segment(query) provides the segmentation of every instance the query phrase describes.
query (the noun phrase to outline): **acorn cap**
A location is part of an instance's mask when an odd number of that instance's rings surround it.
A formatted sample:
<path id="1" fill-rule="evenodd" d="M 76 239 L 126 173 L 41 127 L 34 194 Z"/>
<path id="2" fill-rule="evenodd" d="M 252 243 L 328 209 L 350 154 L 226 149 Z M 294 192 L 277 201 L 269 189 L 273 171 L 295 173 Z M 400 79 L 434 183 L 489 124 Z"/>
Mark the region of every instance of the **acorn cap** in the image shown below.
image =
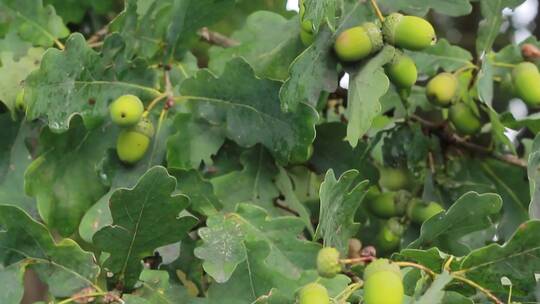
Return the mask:
<path id="1" fill-rule="evenodd" d="M 372 53 L 379 51 L 384 45 L 383 36 L 381 32 L 380 27 L 378 26 L 374 23 L 371 22 L 367 22 L 362 25 L 364 28 L 372 44 L 372 49 L 371 53 Z"/>
<path id="2" fill-rule="evenodd" d="M 376 273 L 386 271 L 386 272 L 390 272 L 396 274 L 401 280 L 402 276 L 399 266 L 393 263 L 387 259 L 378 259 L 372 262 L 365 268 L 363 277 L 364 281 L 367 281 L 370 277 Z"/>
<path id="3" fill-rule="evenodd" d="M 384 37 L 384 40 L 391 44 L 394 44 L 395 40 L 394 41 L 395 35 L 395 31 L 397 27 L 404 15 L 403 15 L 399 13 L 393 13 L 386 17 L 385 18 L 382 28 L 382 33 Z"/>
<path id="4" fill-rule="evenodd" d="M 152 138 L 155 132 L 153 124 L 151 120 L 146 117 L 144 117 L 131 129 L 134 131 L 140 133 L 148 137 L 148 138 Z"/>

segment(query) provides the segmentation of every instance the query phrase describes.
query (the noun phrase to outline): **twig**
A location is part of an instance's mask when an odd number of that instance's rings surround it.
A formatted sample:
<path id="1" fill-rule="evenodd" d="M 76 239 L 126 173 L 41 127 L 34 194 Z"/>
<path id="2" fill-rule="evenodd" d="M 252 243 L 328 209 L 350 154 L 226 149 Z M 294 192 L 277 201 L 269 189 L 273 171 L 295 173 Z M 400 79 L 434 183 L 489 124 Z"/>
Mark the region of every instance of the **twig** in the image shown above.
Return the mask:
<path id="1" fill-rule="evenodd" d="M 495 303 L 498 304 L 503 304 L 505 303 L 500 300 L 488 290 L 473 281 L 461 276 L 457 275 L 453 275 L 452 277 L 469 285 L 475 288 L 484 294 Z"/>
<path id="2" fill-rule="evenodd" d="M 287 206 L 284 205 L 279 202 L 279 198 L 275 198 L 273 203 L 275 207 L 276 207 L 283 210 L 288 212 L 298 217 L 301 215 L 296 211 Z"/>
<path id="3" fill-rule="evenodd" d="M 427 273 L 432 277 L 436 277 L 436 273 L 430 269 L 422 265 L 416 263 L 410 262 L 392 262 L 395 264 L 401 267 L 413 267 L 422 270 Z"/>
<path id="4" fill-rule="evenodd" d="M 206 27 L 202 27 L 198 32 L 199 37 L 203 40 L 211 44 L 220 46 L 226 48 L 237 46 L 240 44 L 239 42 L 219 33 L 211 31 Z"/>
<path id="5" fill-rule="evenodd" d="M 499 62 L 493 62 L 492 65 L 496 67 L 510 68 L 514 68 L 517 66 L 514 64 Z"/>
<path id="6" fill-rule="evenodd" d="M 384 22 L 385 20 L 385 18 L 382 13 L 376 1 L 377 0 L 370 0 L 372 6 L 377 16 L 381 22 Z"/>
<path id="7" fill-rule="evenodd" d="M 100 41 L 96 42 L 88 43 L 88 46 L 91 48 L 97 48 L 103 46 L 104 42 L 103 41 Z"/>
<path id="8" fill-rule="evenodd" d="M 95 43 L 99 41 L 108 34 L 108 27 L 106 26 L 96 32 L 87 40 L 87 43 L 90 44 Z"/>
<path id="9" fill-rule="evenodd" d="M 162 94 L 158 96 L 153 100 L 151 101 L 146 110 L 143 114 L 144 117 L 147 117 L 148 115 L 155 106 L 162 100 L 169 96 L 166 94 Z"/>
<path id="10" fill-rule="evenodd" d="M 340 259 L 340 263 L 343 264 L 357 264 L 367 262 L 369 262 L 375 259 L 375 257 L 371 256 L 365 256 L 361 257 L 348 259 Z"/>

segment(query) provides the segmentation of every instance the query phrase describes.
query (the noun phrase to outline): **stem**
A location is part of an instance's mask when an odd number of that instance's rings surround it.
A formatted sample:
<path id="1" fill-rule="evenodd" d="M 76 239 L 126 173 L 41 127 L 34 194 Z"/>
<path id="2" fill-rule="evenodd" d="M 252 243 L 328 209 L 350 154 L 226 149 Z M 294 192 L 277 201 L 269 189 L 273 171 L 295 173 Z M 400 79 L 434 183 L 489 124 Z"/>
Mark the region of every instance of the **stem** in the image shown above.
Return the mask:
<path id="1" fill-rule="evenodd" d="M 495 303 L 498 304 L 505 304 L 500 300 L 488 290 L 473 281 L 461 276 L 453 274 L 453 278 L 463 282 L 475 288 L 484 294 Z"/>
<path id="2" fill-rule="evenodd" d="M 67 299 L 61 301 L 56 304 L 65 304 L 73 302 L 79 299 L 93 297 L 104 296 L 108 294 L 108 292 L 97 292 L 93 293 L 83 294 L 71 297 Z"/>
<path id="3" fill-rule="evenodd" d="M 509 68 L 514 68 L 517 66 L 514 64 L 499 62 L 493 62 L 492 65 L 496 67 Z"/>
<path id="4" fill-rule="evenodd" d="M 454 259 L 454 256 L 450 256 L 450 257 L 445 263 L 443 269 L 449 272 L 450 272 L 450 268 L 451 264 Z"/>
<path id="5" fill-rule="evenodd" d="M 216 32 L 211 31 L 206 27 L 204 27 L 198 31 L 198 34 L 201 39 L 209 43 L 210 44 L 220 46 L 224 48 L 228 48 L 240 45 L 240 43 L 239 42 L 221 34 Z"/>
<path id="6" fill-rule="evenodd" d="M 153 100 L 151 101 L 146 110 L 143 114 L 143 117 L 147 117 L 153 108 L 162 100 L 168 96 L 167 94 L 162 94 L 158 96 Z"/>
<path id="7" fill-rule="evenodd" d="M 334 298 L 339 303 L 345 303 L 346 300 L 357 290 L 363 287 L 363 282 L 359 282 L 350 285 Z"/>
<path id="8" fill-rule="evenodd" d="M 97 42 L 93 42 L 88 44 L 89 47 L 92 48 L 98 48 L 102 46 L 103 46 L 104 42 L 103 41 L 99 41 Z"/>
<path id="9" fill-rule="evenodd" d="M 375 258 L 371 256 L 367 256 L 365 257 L 361 257 L 349 259 L 341 259 L 338 261 L 342 264 L 357 264 L 371 261 Z"/>
<path id="10" fill-rule="evenodd" d="M 416 263 L 410 262 L 392 262 L 395 264 L 401 267 L 413 267 L 422 270 L 430 275 L 430 276 L 435 277 L 436 275 L 437 274 L 430 269 L 422 265 Z"/>
<path id="11" fill-rule="evenodd" d="M 466 65 L 460 68 L 453 72 L 453 74 L 457 76 L 458 75 L 464 72 L 469 70 L 473 70 L 478 69 L 478 67 L 470 64 L 471 65 Z"/>
<path id="12" fill-rule="evenodd" d="M 377 0 L 370 0 L 372 6 L 377 16 L 381 22 L 384 22 L 385 20 L 385 18 L 382 13 L 376 1 Z"/>

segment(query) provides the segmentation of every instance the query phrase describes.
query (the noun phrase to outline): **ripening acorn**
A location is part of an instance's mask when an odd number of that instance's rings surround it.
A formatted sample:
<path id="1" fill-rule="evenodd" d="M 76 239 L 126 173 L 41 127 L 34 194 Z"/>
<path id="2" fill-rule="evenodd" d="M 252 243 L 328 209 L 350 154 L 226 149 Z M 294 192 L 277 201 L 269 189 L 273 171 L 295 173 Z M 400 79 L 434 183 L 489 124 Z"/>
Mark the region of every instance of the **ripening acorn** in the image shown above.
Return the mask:
<path id="1" fill-rule="evenodd" d="M 334 45 L 335 52 L 340 60 L 344 62 L 353 62 L 358 61 L 380 50 L 383 46 L 383 41 L 381 32 L 378 26 L 373 23 L 365 23 L 361 26 L 357 26 L 344 31 L 337 38 Z"/>
<path id="2" fill-rule="evenodd" d="M 306 285 L 300 290 L 299 295 L 299 304 L 330 304 L 330 300 L 327 289 L 323 285 L 316 283 L 311 283 Z"/>
<path id="3" fill-rule="evenodd" d="M 436 215 L 444 211 L 444 208 L 439 204 L 435 202 L 431 202 L 427 203 L 418 199 L 410 200 L 407 210 L 407 215 L 411 221 L 417 224 L 423 224 L 427 220 Z"/>
<path id="4" fill-rule="evenodd" d="M 378 251 L 385 253 L 389 253 L 394 251 L 399 248 L 402 236 L 404 232 L 404 228 L 397 218 L 392 218 L 387 221 L 380 229 L 376 236 L 376 246 Z"/>
<path id="5" fill-rule="evenodd" d="M 473 135 L 479 132 L 482 127 L 482 123 L 480 119 L 467 104 L 461 102 L 452 106 L 449 111 L 449 118 L 457 132 L 462 135 Z"/>
<path id="6" fill-rule="evenodd" d="M 386 18 L 383 24 L 382 32 L 387 43 L 406 49 L 417 51 L 422 50 L 436 43 L 437 38 L 433 27 L 429 22 L 422 18 L 414 16 L 408 16 L 397 13 L 393 13 Z"/>
<path id="7" fill-rule="evenodd" d="M 401 273 L 397 265 L 389 263 L 388 260 L 382 259 L 378 259 L 367 266 L 364 275 L 364 304 L 400 304 L 403 302 L 404 294 L 404 290 Z"/>
<path id="8" fill-rule="evenodd" d="M 112 121 L 116 124 L 120 126 L 125 127 L 133 126 L 139 122 L 141 118 L 144 111 L 144 106 L 141 100 L 137 96 L 131 95 L 123 95 L 114 101 L 110 106 L 110 114 Z"/>
<path id="9" fill-rule="evenodd" d="M 383 218 L 389 218 L 404 215 L 407 204 L 410 198 L 410 194 L 406 191 L 400 191 L 398 192 L 386 192 L 381 194 L 377 197 L 373 199 L 368 201 L 368 205 L 370 210 L 375 216 Z"/>
<path id="10" fill-rule="evenodd" d="M 458 94 L 459 83 L 457 77 L 453 74 L 444 72 L 446 73 L 441 73 L 436 76 L 429 81 L 426 88 L 426 95 L 428 99 L 432 104 L 443 107 L 448 107 L 456 98 Z"/>
<path id="11" fill-rule="evenodd" d="M 397 53 L 394 57 L 390 63 L 385 66 L 386 73 L 394 85 L 399 88 L 406 89 L 412 87 L 416 83 L 418 75 L 417 68 L 415 62 L 408 56 L 401 53 Z"/>
<path id="12" fill-rule="evenodd" d="M 147 151 L 152 137 L 153 137 L 154 130 L 152 122 L 147 119 L 143 119 L 134 127 L 127 129 L 121 131 L 117 139 L 117 155 L 121 161 L 127 164 L 134 164 L 143 158 Z"/>
<path id="13" fill-rule="evenodd" d="M 410 188 L 412 183 L 411 182 L 412 178 L 410 173 L 407 169 L 399 168 L 394 168 L 389 167 L 380 169 L 380 176 L 379 183 L 382 188 L 392 191 L 396 191 Z"/>
<path id="14" fill-rule="evenodd" d="M 340 255 L 339 251 L 335 248 L 331 247 L 326 247 L 319 250 L 316 262 L 318 272 L 321 277 L 332 278 L 336 276 L 341 270 Z"/>
<path id="15" fill-rule="evenodd" d="M 513 78 L 513 82 L 515 91 L 518 97 L 522 99 L 528 106 L 536 108 L 540 106 L 540 73 L 536 65 L 532 63 L 528 62 L 524 62 L 517 65 L 514 69 L 512 74 Z"/>

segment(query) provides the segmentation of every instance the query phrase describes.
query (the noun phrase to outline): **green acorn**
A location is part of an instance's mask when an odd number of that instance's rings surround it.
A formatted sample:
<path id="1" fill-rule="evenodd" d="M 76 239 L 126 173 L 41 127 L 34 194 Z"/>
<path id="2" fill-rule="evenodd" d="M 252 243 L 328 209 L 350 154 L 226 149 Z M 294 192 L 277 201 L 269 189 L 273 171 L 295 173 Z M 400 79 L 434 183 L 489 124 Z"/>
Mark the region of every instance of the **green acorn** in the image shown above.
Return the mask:
<path id="1" fill-rule="evenodd" d="M 330 300 L 327 289 L 322 285 L 318 283 L 311 283 L 304 286 L 300 291 L 298 296 L 299 304 L 330 304 Z"/>
<path id="2" fill-rule="evenodd" d="M 513 82 L 515 91 L 518 97 L 522 99 L 528 106 L 535 108 L 540 106 L 540 73 L 536 65 L 532 63 L 528 62 L 524 62 L 517 65 L 514 69 L 512 74 L 513 78 Z"/>
<path id="3" fill-rule="evenodd" d="M 426 88 L 426 95 L 428 99 L 432 104 L 443 107 L 447 107 L 457 98 L 458 94 L 459 83 L 457 78 L 453 73 L 441 73 L 436 76 L 429 81 Z"/>
<path id="4" fill-rule="evenodd" d="M 407 169 L 399 168 L 394 168 L 389 167 L 380 169 L 380 176 L 379 183 L 382 188 L 392 191 L 396 191 L 410 188 L 412 184 L 411 182 L 412 178 L 410 173 Z"/>
<path id="5" fill-rule="evenodd" d="M 336 276 L 341 270 L 340 255 L 339 251 L 335 248 L 331 247 L 325 247 L 320 250 L 317 257 L 317 269 L 320 276 L 327 278 L 332 278 Z"/>
<path id="6" fill-rule="evenodd" d="M 395 86 L 399 88 L 406 89 L 412 87 L 416 83 L 418 75 L 417 68 L 415 62 L 408 56 L 398 52 L 390 63 L 386 65 L 385 69 L 387 74 L 389 78 Z"/>
<path id="7" fill-rule="evenodd" d="M 407 210 L 407 215 L 411 220 L 413 222 L 420 225 L 430 218 L 444 211 L 444 208 L 439 204 L 435 202 L 431 202 L 427 203 L 422 201 L 418 199 L 413 199 L 409 204 Z"/>
<path id="8" fill-rule="evenodd" d="M 367 266 L 364 275 L 364 283 L 363 304 L 402 304 L 404 296 L 404 290 L 401 273 L 397 265 L 389 263 L 388 260 L 379 259 Z"/>
<path id="9" fill-rule="evenodd" d="M 399 248 L 402 236 L 404 232 L 404 228 L 397 218 L 392 218 L 387 221 L 381 228 L 376 236 L 376 246 L 378 250 L 384 253 L 389 253 Z"/>
<path id="10" fill-rule="evenodd" d="M 142 119 L 137 125 L 131 128 L 122 130 L 117 139 L 117 155 L 121 161 L 127 164 L 134 164 L 143 158 L 147 151 L 154 133 L 154 128 L 152 122 L 147 119 Z"/>
<path id="11" fill-rule="evenodd" d="M 452 124 L 459 134 L 464 135 L 474 135 L 480 131 L 482 127 L 482 123 L 481 121 L 467 104 L 461 102 L 452 106 L 449 111 L 449 118 Z"/>
<path id="12" fill-rule="evenodd" d="M 414 16 L 406 16 L 398 13 L 394 13 L 385 18 L 382 29 L 385 40 L 390 44 L 406 49 L 417 51 L 422 50 L 436 43 L 436 36 L 434 28 L 429 22 L 422 18 Z"/>
<path id="13" fill-rule="evenodd" d="M 403 215 L 405 212 L 406 206 L 410 198 L 410 194 L 405 191 L 401 191 L 397 192 L 386 192 L 381 194 L 377 197 L 369 201 L 369 207 L 372 213 L 378 217 L 385 218 L 389 218 Z"/>
<path id="14" fill-rule="evenodd" d="M 315 37 L 313 33 L 311 32 L 306 31 L 303 29 L 301 29 L 300 33 L 300 37 L 302 42 L 305 47 L 310 46 L 315 41 Z"/>
<path id="15" fill-rule="evenodd" d="M 123 95 L 114 101 L 110 106 L 110 115 L 113 122 L 118 125 L 124 127 L 133 126 L 137 124 L 140 120 L 144 111 L 144 106 L 141 100 L 137 96 L 131 95 Z"/>
<path id="16" fill-rule="evenodd" d="M 381 32 L 378 26 L 373 23 L 366 23 L 361 26 L 354 27 L 344 31 L 338 36 L 334 45 L 335 52 L 340 60 L 344 62 L 353 62 L 358 61 L 380 50 L 383 46 L 383 41 Z"/>
<path id="17" fill-rule="evenodd" d="M 309 20 L 304 20 L 305 13 L 305 9 L 304 0 L 300 0 L 299 7 L 299 13 L 301 25 L 301 28 L 303 31 L 304 32 L 313 34 L 313 23 Z"/>

